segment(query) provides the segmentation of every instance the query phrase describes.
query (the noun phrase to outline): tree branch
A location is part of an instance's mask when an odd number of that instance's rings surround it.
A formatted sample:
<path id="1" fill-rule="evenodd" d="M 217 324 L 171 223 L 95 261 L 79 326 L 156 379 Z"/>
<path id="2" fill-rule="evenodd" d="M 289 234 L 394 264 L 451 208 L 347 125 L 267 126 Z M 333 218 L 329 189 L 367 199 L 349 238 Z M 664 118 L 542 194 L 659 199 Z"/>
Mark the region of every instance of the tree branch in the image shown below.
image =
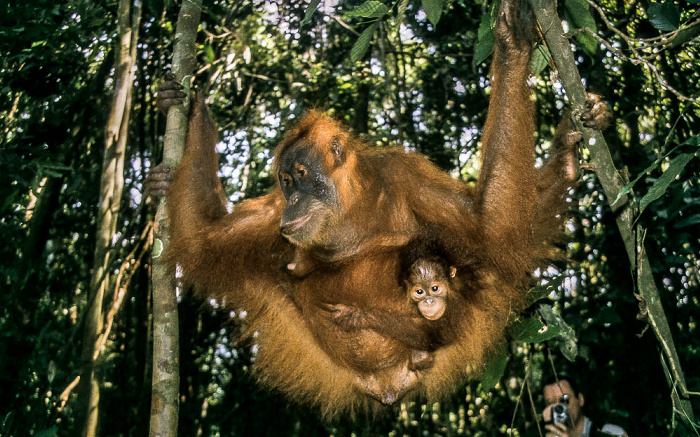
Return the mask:
<path id="1" fill-rule="evenodd" d="M 179 348 L 177 303 L 174 279 L 161 255 L 169 243 L 169 222 L 165 207 L 165 201 L 161 199 L 156 216 L 152 279 L 153 285 L 153 365 L 150 436 L 177 436 L 179 406 Z M 202 0 L 183 0 L 181 7 L 174 37 L 175 44 L 173 54 L 172 72 L 176 79 L 181 82 L 190 76 L 194 70 L 196 62 L 195 40 L 200 19 Z M 188 118 L 188 109 L 180 105 L 169 108 L 164 139 L 164 155 L 163 160 L 170 168 L 174 168 L 181 158 L 185 147 Z M 188 82 L 185 89 L 189 90 Z"/>

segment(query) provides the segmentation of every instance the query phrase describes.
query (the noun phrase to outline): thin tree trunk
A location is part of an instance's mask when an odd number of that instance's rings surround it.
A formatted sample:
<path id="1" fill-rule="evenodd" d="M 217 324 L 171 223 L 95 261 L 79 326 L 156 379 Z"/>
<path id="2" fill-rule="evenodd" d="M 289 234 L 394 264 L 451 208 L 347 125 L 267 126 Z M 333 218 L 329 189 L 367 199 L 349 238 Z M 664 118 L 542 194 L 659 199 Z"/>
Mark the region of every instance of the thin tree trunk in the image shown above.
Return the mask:
<path id="1" fill-rule="evenodd" d="M 179 404 L 179 347 L 177 301 L 174 278 L 161 256 L 169 242 L 169 222 L 165 207 L 165 201 L 161 199 L 156 216 L 152 279 L 153 287 L 153 365 L 150 436 L 177 436 Z M 174 39 L 175 43 L 173 54 L 172 72 L 178 82 L 185 82 L 189 94 L 189 80 L 196 64 L 195 41 L 200 18 L 202 0 L 184 0 L 178 18 Z M 188 121 L 188 109 L 182 106 L 169 108 L 164 139 L 164 153 L 163 162 L 171 168 L 175 167 L 180 160 L 185 147 Z"/>
<path id="2" fill-rule="evenodd" d="M 634 223 L 637 207 L 630 195 L 626 195 L 611 206 L 633 271 L 636 273 L 638 287 L 641 297 L 647 306 L 649 322 L 659 342 L 663 352 L 663 364 L 669 367 L 669 381 L 674 409 L 683 418 L 693 423 L 694 417 L 683 372 L 652 272 L 650 263 L 641 238 L 638 238 Z M 564 32 L 554 4 L 551 0 L 528 0 L 533 8 L 558 71 L 561 82 L 571 101 L 575 113 L 583 113 L 587 96 L 574 60 L 569 41 L 564 37 Z M 591 153 L 590 162 L 601 184 L 608 199 L 614 199 L 626 184 L 614 164 L 606 143 L 600 131 L 585 128 L 576 120 Z"/>
<path id="3" fill-rule="evenodd" d="M 100 352 L 98 347 L 103 333 L 103 302 L 105 293 L 109 285 L 109 251 L 116 228 L 124 181 L 124 163 L 130 113 L 138 31 L 141 15 L 141 5 L 140 0 L 120 0 L 118 8 L 117 43 L 115 65 L 115 90 L 106 131 L 97 222 L 96 242 L 83 341 L 80 360 L 81 365 L 80 386 L 78 392 L 78 410 L 82 416 L 82 434 L 87 437 L 95 436 L 97 432 L 100 396 L 98 366 L 95 364 Z"/>

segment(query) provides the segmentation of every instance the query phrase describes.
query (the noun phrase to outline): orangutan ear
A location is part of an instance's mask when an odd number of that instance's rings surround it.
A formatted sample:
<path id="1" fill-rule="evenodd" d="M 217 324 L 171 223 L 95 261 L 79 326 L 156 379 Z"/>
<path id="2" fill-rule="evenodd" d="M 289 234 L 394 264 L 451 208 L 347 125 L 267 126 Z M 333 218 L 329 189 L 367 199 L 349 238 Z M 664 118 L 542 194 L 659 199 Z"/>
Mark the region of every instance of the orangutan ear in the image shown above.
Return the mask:
<path id="1" fill-rule="evenodd" d="M 343 164 L 345 160 L 344 149 L 339 138 L 338 137 L 334 137 L 331 142 L 331 148 L 335 161 L 336 165 L 339 166 Z"/>

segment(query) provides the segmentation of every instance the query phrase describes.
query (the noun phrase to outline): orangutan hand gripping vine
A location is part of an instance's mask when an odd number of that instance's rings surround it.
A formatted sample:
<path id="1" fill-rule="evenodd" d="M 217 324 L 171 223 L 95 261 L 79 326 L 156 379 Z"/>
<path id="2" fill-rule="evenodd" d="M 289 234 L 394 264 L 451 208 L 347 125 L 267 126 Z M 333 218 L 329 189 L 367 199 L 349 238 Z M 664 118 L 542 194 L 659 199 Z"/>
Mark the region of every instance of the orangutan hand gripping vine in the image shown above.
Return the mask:
<path id="1" fill-rule="evenodd" d="M 483 164 L 477 187 L 473 189 L 442 172 L 424 157 L 398 149 L 377 149 L 364 145 L 339 123 L 313 110 L 290 130 L 275 151 L 274 172 L 279 184 L 269 194 L 239 203 L 228 214 L 217 174 L 216 131 L 201 97 L 195 99 L 190 119 L 187 148 L 171 182 L 163 167 L 152 176 L 152 193 L 166 191 L 171 227 L 170 263 L 181 267 L 184 281 L 194 286 L 196 294 L 248 312 L 249 333 L 257 332 L 256 376 L 265 385 L 279 390 L 291 398 L 315 406 L 326 416 L 372 409 L 410 395 L 423 395 L 435 400 L 455 391 L 458 382 L 479 372 L 486 353 L 502 336 L 511 313 L 521 309 L 529 272 L 551 257 L 566 193 L 574 179 L 560 166 L 576 162 L 573 142 L 559 141 L 560 149 L 540 171 L 534 168 L 534 106 L 527 83 L 528 67 L 533 45 L 533 20 L 524 0 L 503 0 L 495 32 L 496 45 L 492 69 L 492 93 L 483 136 Z M 457 281 L 451 283 L 443 319 L 448 322 L 435 327 L 417 305 L 406 298 L 405 250 L 411 242 L 420 241 L 425 229 L 440 229 L 439 243 L 449 258 L 448 264 L 425 260 L 441 267 L 455 265 Z M 161 108 L 181 103 L 183 94 L 170 82 L 158 95 Z M 349 324 L 338 315 L 348 309 L 358 320 Z M 374 315 L 390 315 L 391 329 Z"/>

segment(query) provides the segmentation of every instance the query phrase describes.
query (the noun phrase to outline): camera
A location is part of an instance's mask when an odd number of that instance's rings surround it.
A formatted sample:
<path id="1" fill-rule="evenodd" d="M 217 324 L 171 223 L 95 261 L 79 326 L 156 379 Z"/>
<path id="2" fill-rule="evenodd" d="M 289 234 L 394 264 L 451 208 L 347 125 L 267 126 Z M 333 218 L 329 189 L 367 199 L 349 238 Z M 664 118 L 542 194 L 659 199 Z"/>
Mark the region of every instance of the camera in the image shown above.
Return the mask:
<path id="1" fill-rule="evenodd" d="M 568 409 L 569 398 L 568 395 L 564 395 L 557 404 L 553 405 L 551 410 L 552 416 L 552 421 L 555 423 L 561 423 L 568 427 L 570 423 L 570 419 Z"/>

